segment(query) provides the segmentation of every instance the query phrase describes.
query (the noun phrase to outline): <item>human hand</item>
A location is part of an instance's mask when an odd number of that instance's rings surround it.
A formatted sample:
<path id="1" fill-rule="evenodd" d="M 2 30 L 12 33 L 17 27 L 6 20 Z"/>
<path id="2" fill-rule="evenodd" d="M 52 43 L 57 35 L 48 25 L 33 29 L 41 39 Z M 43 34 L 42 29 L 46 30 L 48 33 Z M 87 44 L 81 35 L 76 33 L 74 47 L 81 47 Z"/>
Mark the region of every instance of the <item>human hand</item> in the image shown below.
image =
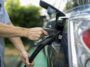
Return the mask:
<path id="1" fill-rule="evenodd" d="M 29 62 L 29 57 L 28 53 L 24 51 L 25 52 L 21 52 L 20 55 L 23 62 L 24 63 L 26 64 L 26 67 L 33 67 L 34 64 Z"/>
<path id="2" fill-rule="evenodd" d="M 36 28 L 30 28 L 27 33 L 27 38 L 29 38 L 31 40 L 37 40 L 43 35 L 48 35 L 48 34 L 43 28 L 39 27 L 34 27 Z"/>

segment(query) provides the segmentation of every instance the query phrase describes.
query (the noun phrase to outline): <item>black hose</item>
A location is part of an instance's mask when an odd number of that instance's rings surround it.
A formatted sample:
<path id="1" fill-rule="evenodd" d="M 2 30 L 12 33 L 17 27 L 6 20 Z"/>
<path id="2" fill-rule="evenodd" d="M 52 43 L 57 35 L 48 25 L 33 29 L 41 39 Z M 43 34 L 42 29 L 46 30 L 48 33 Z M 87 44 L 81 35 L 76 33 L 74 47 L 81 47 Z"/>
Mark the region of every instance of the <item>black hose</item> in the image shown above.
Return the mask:
<path id="1" fill-rule="evenodd" d="M 57 34 L 55 35 L 49 36 L 47 37 L 39 43 L 38 42 L 38 46 L 33 53 L 29 58 L 29 62 L 32 63 L 32 62 L 37 55 L 46 45 L 50 45 L 55 39 Z M 26 66 L 27 65 L 23 66 L 26 67 Z"/>

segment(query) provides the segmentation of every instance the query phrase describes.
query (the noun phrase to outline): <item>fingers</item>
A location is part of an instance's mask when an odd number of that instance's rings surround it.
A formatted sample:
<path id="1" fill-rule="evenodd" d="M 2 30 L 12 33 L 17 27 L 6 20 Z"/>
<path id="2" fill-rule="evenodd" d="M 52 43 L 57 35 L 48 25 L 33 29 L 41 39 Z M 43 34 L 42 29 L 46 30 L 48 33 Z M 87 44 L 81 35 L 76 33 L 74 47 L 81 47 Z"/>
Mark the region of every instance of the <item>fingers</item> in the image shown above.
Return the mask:
<path id="1" fill-rule="evenodd" d="M 30 65 L 29 60 L 30 59 L 26 58 L 26 65 Z"/>
<path id="2" fill-rule="evenodd" d="M 44 30 L 42 28 L 42 32 L 46 35 L 48 35 L 48 33 Z"/>
<path id="3" fill-rule="evenodd" d="M 47 31 L 46 31 L 42 28 L 36 27 L 37 29 L 37 33 L 40 35 L 45 34 L 43 35 L 48 35 Z"/>
<path id="4" fill-rule="evenodd" d="M 37 32 L 39 35 L 43 35 L 44 33 L 44 35 L 48 35 L 47 31 L 46 31 L 42 28 L 38 28 Z"/>
<path id="5" fill-rule="evenodd" d="M 28 38 L 32 40 L 36 40 L 40 39 L 40 35 L 38 34 L 34 34 L 30 37 Z"/>
<path id="6" fill-rule="evenodd" d="M 34 63 L 30 63 L 29 60 L 29 58 L 27 56 L 25 61 L 26 67 L 33 67 Z"/>
<path id="7" fill-rule="evenodd" d="M 21 52 L 20 55 L 23 62 L 24 64 L 25 62 L 26 67 L 33 67 L 34 64 L 29 62 L 29 56 L 27 52 L 25 51 L 23 52 Z"/>
<path id="8" fill-rule="evenodd" d="M 29 59 L 27 57 L 26 62 L 26 67 L 33 67 L 34 65 L 34 63 L 29 63 Z"/>
<path id="9" fill-rule="evenodd" d="M 31 40 L 37 40 L 41 38 L 42 36 L 47 35 L 49 34 L 42 28 L 38 27 L 34 28 L 30 28 L 30 29 L 27 34 L 27 37 Z"/>

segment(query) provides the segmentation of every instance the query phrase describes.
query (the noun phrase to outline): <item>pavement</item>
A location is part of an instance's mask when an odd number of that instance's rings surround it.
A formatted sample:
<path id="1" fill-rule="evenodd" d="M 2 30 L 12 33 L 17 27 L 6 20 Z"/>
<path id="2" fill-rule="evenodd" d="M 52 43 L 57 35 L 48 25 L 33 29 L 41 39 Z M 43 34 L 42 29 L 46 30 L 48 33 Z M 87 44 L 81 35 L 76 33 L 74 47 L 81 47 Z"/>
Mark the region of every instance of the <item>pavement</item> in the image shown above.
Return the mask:
<path id="1" fill-rule="evenodd" d="M 5 54 L 4 59 L 5 67 L 17 67 L 18 63 L 20 62 L 20 58 L 19 53 L 15 48 L 5 48 Z"/>
<path id="2" fill-rule="evenodd" d="M 20 61 L 20 59 L 16 56 L 11 57 L 9 56 L 5 56 L 5 67 L 17 67 L 17 66 Z"/>

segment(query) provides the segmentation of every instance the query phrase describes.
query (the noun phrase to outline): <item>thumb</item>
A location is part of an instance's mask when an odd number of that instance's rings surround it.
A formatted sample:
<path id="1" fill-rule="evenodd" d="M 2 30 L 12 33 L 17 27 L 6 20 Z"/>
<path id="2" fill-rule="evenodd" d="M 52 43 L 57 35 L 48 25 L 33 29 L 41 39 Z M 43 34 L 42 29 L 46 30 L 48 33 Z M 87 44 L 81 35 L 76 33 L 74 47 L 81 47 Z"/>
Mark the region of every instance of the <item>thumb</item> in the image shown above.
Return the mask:
<path id="1" fill-rule="evenodd" d="M 43 28 L 42 32 L 46 35 L 48 35 L 47 30 L 46 32 Z"/>
<path id="2" fill-rule="evenodd" d="M 26 66 L 29 67 L 33 67 L 34 63 L 33 62 L 31 63 L 29 62 L 29 58 L 26 58 Z"/>
<path id="3" fill-rule="evenodd" d="M 30 65 L 29 59 L 30 58 L 26 57 L 26 65 Z"/>

